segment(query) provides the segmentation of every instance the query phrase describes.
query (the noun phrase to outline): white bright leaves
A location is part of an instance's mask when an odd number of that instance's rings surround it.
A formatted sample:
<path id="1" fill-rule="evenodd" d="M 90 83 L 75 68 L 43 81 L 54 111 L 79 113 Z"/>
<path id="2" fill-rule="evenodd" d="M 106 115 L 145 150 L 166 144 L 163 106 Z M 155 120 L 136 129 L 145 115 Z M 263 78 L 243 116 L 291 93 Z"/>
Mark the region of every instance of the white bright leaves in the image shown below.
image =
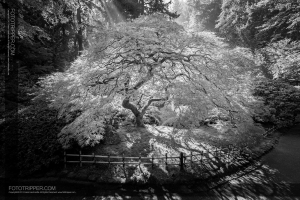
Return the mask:
<path id="1" fill-rule="evenodd" d="M 95 143 L 102 138 L 97 136 L 97 129 L 102 129 L 100 118 L 95 121 L 92 117 L 98 113 L 91 110 L 99 110 L 109 108 L 121 109 L 121 102 L 127 95 L 135 105 L 140 98 L 143 104 L 151 97 L 158 98 L 164 98 L 167 94 L 167 90 L 176 107 L 185 106 L 185 113 L 189 113 L 197 121 L 212 109 L 217 107 L 226 111 L 237 110 L 239 95 L 243 95 L 243 90 L 251 80 L 249 71 L 253 62 L 247 52 L 227 48 L 221 39 L 208 32 L 198 33 L 188 33 L 177 23 L 169 21 L 159 14 L 144 16 L 131 22 L 121 23 L 110 29 L 101 30 L 101 35 L 95 43 L 80 57 L 74 63 L 66 72 L 52 75 L 43 80 L 44 94 L 52 101 L 52 105 L 61 109 L 61 116 L 68 112 L 69 107 L 83 111 L 83 115 L 78 118 L 61 132 L 60 137 L 66 147 L 71 138 L 75 138 L 80 144 Z M 89 128 L 87 123 L 92 123 Z"/>

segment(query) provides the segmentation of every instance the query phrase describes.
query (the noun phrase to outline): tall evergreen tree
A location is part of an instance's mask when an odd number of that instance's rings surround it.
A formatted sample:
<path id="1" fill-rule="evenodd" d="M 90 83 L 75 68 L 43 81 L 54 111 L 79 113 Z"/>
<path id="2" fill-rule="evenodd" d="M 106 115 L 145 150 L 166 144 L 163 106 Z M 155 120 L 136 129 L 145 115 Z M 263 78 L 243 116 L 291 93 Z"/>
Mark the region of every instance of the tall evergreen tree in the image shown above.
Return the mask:
<path id="1" fill-rule="evenodd" d="M 157 12 L 162 13 L 167 15 L 171 18 L 177 18 L 179 15 L 175 12 L 171 12 L 169 6 L 170 8 L 171 1 L 165 4 L 163 0 L 123 0 L 125 1 L 112 0 L 111 3 L 113 5 L 119 10 L 126 19 L 133 19 L 138 17 L 141 15 L 148 15 Z"/>
<path id="2" fill-rule="evenodd" d="M 221 12 L 221 10 L 222 0 L 210 0 L 208 1 L 195 1 L 194 5 L 194 9 L 195 9 L 198 11 L 197 20 L 205 29 L 213 31 L 217 31 L 216 26 L 218 18 Z"/>

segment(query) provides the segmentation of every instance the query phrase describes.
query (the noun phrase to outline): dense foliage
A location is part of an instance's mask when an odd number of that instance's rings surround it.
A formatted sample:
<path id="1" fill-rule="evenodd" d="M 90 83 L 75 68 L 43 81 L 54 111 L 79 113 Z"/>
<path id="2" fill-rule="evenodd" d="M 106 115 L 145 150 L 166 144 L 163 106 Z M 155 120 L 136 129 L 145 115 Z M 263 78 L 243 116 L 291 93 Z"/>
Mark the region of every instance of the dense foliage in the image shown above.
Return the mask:
<path id="1" fill-rule="evenodd" d="M 58 141 L 62 144 L 64 148 L 68 148 L 74 145 L 78 145 L 82 147 L 87 146 L 94 146 L 100 143 L 100 141 L 104 140 L 104 136 L 107 134 L 112 134 L 112 131 L 114 131 L 113 123 L 111 121 L 118 111 L 110 109 L 94 109 L 88 110 L 81 114 L 73 121 L 62 129 L 58 135 Z"/>
<path id="2" fill-rule="evenodd" d="M 255 65 L 253 65 L 253 70 L 261 85 L 256 84 L 257 90 L 266 87 L 265 82 L 273 83 L 277 88 L 282 83 L 282 88 L 285 88 L 285 92 L 289 93 L 290 89 L 294 90 L 293 86 L 300 85 L 299 64 L 300 53 L 299 50 L 299 22 L 300 5 L 298 1 L 284 1 L 260 0 L 248 0 L 244 1 L 236 0 L 228 0 L 220 1 L 216 0 L 198 1 L 188 0 L 185 10 L 189 10 L 189 16 L 185 22 L 191 24 L 196 24 L 203 29 L 213 31 L 218 35 L 222 37 L 233 47 L 238 46 L 242 46 L 250 49 L 255 59 Z M 276 122 L 270 119 L 270 112 L 267 116 L 262 114 L 260 118 L 267 118 L 277 124 L 282 124 L 284 120 L 283 118 Z M 272 95 L 268 98 L 274 98 L 278 94 L 273 90 L 267 89 Z M 282 115 L 285 116 L 285 111 L 276 106 L 272 109 L 279 109 L 275 112 L 283 112 Z M 285 104 L 295 104 L 292 99 L 288 100 L 284 99 Z M 291 119 L 287 115 L 286 124 L 290 124 Z M 288 90 L 286 84 L 292 85 Z M 273 99 L 274 103 L 279 100 Z"/>
<path id="3" fill-rule="evenodd" d="M 256 95 L 263 98 L 265 105 L 269 107 L 270 113 L 263 113 L 269 115 L 268 118 L 260 119 L 262 123 L 263 122 L 271 122 L 275 124 L 280 127 L 285 126 L 293 125 L 296 117 L 300 112 L 300 90 L 292 86 L 285 82 L 278 80 L 273 81 L 265 81 L 258 83 L 254 91 L 254 95 Z"/>
<path id="4" fill-rule="evenodd" d="M 60 131 L 66 124 L 63 120 L 57 120 L 57 110 L 49 109 L 45 103 L 43 104 L 34 105 L 28 108 L 22 110 L 18 115 L 18 120 L 17 124 L 12 123 L 16 121 L 11 121 L 7 120 L 1 124 L 1 129 L 4 131 L 11 126 L 15 126 L 19 127 L 18 132 L 18 149 L 5 149 L 5 154 L 10 154 L 10 151 L 18 151 L 18 157 L 16 158 L 19 170 L 20 170 L 20 175 L 25 176 L 32 173 L 47 169 L 56 165 L 60 163 L 63 153 L 61 146 L 57 139 L 57 135 Z M 3 145 L 3 139 L 10 140 L 7 138 L 3 138 L 3 134 L 1 134 L 1 142 Z M 11 136 L 8 133 L 7 137 Z"/>
<path id="5" fill-rule="evenodd" d="M 300 10 L 299 2 L 283 1 L 278 2 L 269 0 L 249 0 L 245 1 L 227 0 L 222 2 L 221 12 L 216 26 L 221 34 L 223 34 L 230 42 L 239 42 L 238 44 L 247 46 L 253 48 L 264 46 L 271 42 L 275 42 L 284 39 L 290 39 L 293 41 L 299 40 L 299 8 Z"/>
<path id="6" fill-rule="evenodd" d="M 127 18 L 134 19 L 142 15 L 149 15 L 158 12 L 166 14 L 171 18 L 175 18 L 179 16 L 179 15 L 175 13 L 170 11 L 169 7 L 172 1 L 166 2 L 162 0 L 124 0 L 126 1 L 113 0 L 111 3 L 115 5 L 115 6 L 122 14 L 124 16 Z"/>
<path id="7" fill-rule="evenodd" d="M 211 110 L 216 107 L 229 115 L 229 121 L 235 123 L 237 116 L 243 112 L 240 101 L 244 102 L 248 91 L 246 87 L 251 81 L 250 67 L 254 64 L 250 54 L 244 49 L 237 49 L 229 50 L 221 40 L 209 33 L 189 34 L 182 27 L 159 14 L 149 16 L 141 17 L 131 22 L 117 24 L 116 26 L 102 31 L 102 37 L 94 40 L 94 44 L 81 56 L 73 64 L 66 72 L 53 74 L 47 77 L 40 82 L 42 89 L 39 94 L 39 98 L 46 98 L 52 102 L 52 106 L 60 109 L 60 118 L 72 111 L 79 110 L 83 113 L 60 133 L 60 137 L 68 139 L 59 139 L 67 146 L 69 139 L 74 138 L 81 146 L 97 144 L 103 137 L 103 116 L 107 116 L 111 109 L 121 112 L 129 112 L 134 116 L 136 125 L 144 128 L 144 116 L 151 114 L 154 122 L 163 123 L 160 119 L 164 114 L 159 110 L 168 105 L 179 116 L 177 119 L 189 126 L 193 126 L 205 120 Z M 93 124 L 88 128 L 88 123 Z"/>

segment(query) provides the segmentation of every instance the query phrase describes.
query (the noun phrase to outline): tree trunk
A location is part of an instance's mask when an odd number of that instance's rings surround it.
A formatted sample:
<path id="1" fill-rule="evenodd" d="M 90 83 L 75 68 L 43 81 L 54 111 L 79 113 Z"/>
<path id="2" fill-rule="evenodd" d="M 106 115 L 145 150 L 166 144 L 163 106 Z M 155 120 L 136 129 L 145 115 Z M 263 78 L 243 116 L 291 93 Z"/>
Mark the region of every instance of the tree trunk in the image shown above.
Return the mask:
<path id="1" fill-rule="evenodd" d="M 140 12 L 139 15 L 144 15 L 145 5 L 144 0 L 140 0 L 139 4 L 140 8 Z"/>
<path id="2" fill-rule="evenodd" d="M 164 98 L 155 98 L 157 99 L 150 98 L 145 106 L 139 111 L 137 107 L 129 102 L 130 97 L 127 97 L 123 100 L 122 105 L 123 107 L 132 111 L 135 116 L 136 120 L 136 126 L 139 127 L 145 127 L 143 120 L 143 117 L 149 107 L 153 102 L 164 101 L 163 106 L 165 103 L 165 101 L 169 99 L 169 94 L 166 88 L 166 94 L 167 92 L 168 96 Z"/>
<path id="3" fill-rule="evenodd" d="M 79 8 L 77 10 L 77 18 L 79 29 L 77 35 L 78 44 L 79 48 L 78 50 L 80 51 L 78 53 L 80 56 L 83 50 L 83 34 L 82 21 L 81 16 L 82 10 L 80 5 Z"/>
<path id="4" fill-rule="evenodd" d="M 139 127 L 143 127 L 144 128 L 145 127 L 143 119 L 143 115 L 142 114 L 138 114 L 140 115 L 135 116 L 136 120 L 136 126 Z"/>
<path id="5" fill-rule="evenodd" d="M 143 120 L 143 113 L 140 112 L 135 105 L 131 104 L 129 101 L 129 97 L 127 97 L 123 100 L 122 105 L 123 107 L 127 109 L 131 110 L 134 115 L 136 119 L 136 126 L 138 127 L 142 127 L 144 128 L 145 126 Z"/>

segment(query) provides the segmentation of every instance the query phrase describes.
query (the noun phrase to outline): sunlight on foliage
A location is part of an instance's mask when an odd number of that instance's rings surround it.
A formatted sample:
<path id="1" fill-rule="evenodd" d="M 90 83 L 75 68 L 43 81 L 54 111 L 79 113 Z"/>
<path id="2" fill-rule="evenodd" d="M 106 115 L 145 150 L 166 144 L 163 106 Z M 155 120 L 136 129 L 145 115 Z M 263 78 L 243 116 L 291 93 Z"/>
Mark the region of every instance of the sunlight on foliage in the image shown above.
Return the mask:
<path id="1" fill-rule="evenodd" d="M 43 98 L 51 102 L 51 106 L 60 109 L 59 117 L 65 117 L 70 112 L 79 111 L 83 113 L 69 125 L 63 129 L 60 135 L 60 141 L 67 147 L 71 140 L 77 141 L 82 146 L 90 144 L 95 146 L 103 137 L 103 116 L 96 113 L 108 113 L 108 109 L 114 108 L 120 112 L 131 111 L 134 116 L 137 126 L 144 126 L 143 117 L 152 113 L 159 122 L 160 109 L 167 106 L 177 113 L 178 120 L 187 127 L 194 127 L 210 116 L 209 112 L 215 108 L 227 114 L 226 119 L 233 124 L 251 120 L 247 110 L 249 102 L 253 104 L 255 100 L 251 98 L 248 88 L 253 79 L 250 72 L 254 62 L 250 52 L 242 48 L 229 49 L 223 41 L 210 32 L 186 32 L 180 25 L 167 19 L 163 15 L 155 14 L 150 16 L 143 16 L 131 22 L 122 22 L 108 29 L 103 29 L 100 38 L 75 61 L 66 72 L 53 74 L 40 81 L 42 88 L 37 98 Z M 245 120 L 237 120 L 245 117 Z"/>
<path id="2" fill-rule="evenodd" d="M 265 50 L 271 58 L 274 58 L 271 60 L 272 64 L 272 71 L 274 74 L 274 78 L 278 78 L 289 79 L 299 80 L 300 74 L 299 63 L 300 65 L 300 52 L 299 48 L 300 46 L 300 42 L 292 41 L 289 39 L 285 39 L 277 42 L 271 43 L 266 47 L 264 48 Z"/>

